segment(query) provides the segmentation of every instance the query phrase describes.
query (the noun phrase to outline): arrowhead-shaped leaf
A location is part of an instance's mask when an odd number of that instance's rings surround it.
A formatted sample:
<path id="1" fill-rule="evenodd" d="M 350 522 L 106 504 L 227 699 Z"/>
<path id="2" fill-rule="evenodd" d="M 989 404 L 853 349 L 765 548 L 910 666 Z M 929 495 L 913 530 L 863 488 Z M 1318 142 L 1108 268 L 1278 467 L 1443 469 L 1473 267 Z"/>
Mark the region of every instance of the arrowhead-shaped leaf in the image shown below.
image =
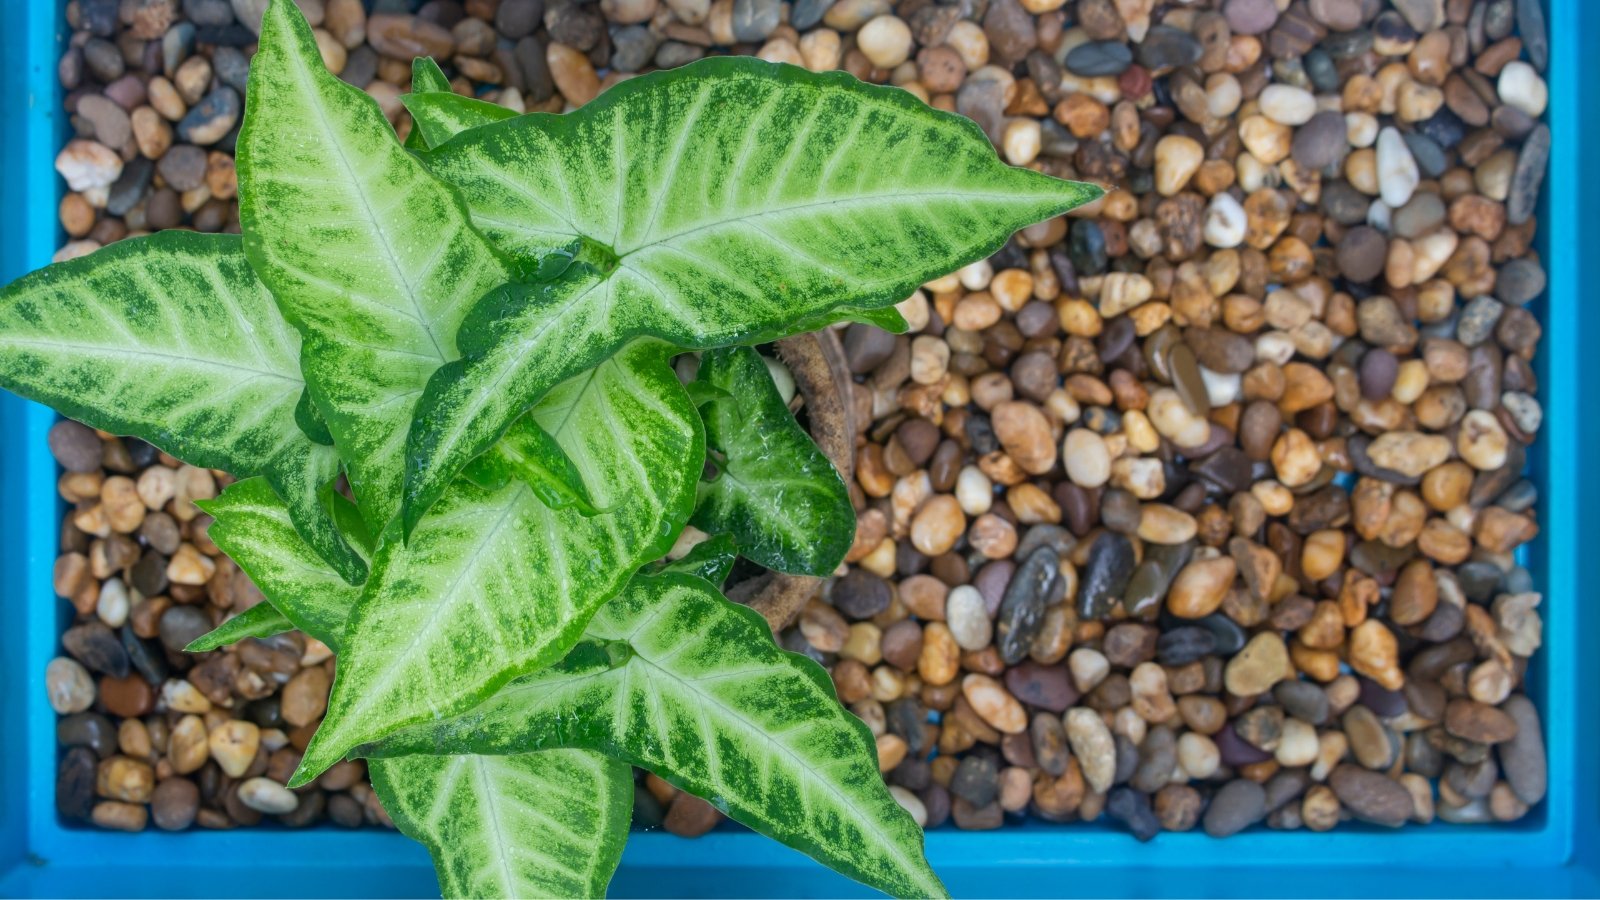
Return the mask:
<path id="1" fill-rule="evenodd" d="M 487 290 L 508 280 L 508 268 L 471 224 L 456 192 L 433 177 L 400 143 L 374 100 L 326 71 L 306 22 L 292 0 L 273 0 L 263 21 L 259 51 L 252 61 L 244 124 L 238 143 L 241 221 L 250 262 L 304 338 L 302 366 L 312 394 L 343 459 L 364 516 L 380 532 L 398 509 L 405 437 L 417 399 L 429 376 L 443 363 L 456 358 L 455 335 L 462 317 Z"/>
<path id="2" fill-rule="evenodd" d="M 392 527 L 374 558 L 371 576 L 345 627 L 348 635 L 326 715 L 291 784 L 305 783 L 359 743 L 375 740 L 401 727 L 467 710 L 509 680 L 558 660 L 577 640 L 593 612 L 617 593 L 635 569 L 665 553 L 691 512 L 695 481 L 704 461 L 701 423 L 669 364 L 667 347 L 651 341 L 633 344 L 601 366 L 558 387 L 530 414 L 536 423 L 553 435 L 578 467 L 603 513 L 587 518 L 575 509 L 549 509 L 521 482 L 490 492 L 461 479 L 405 543 Z"/>
<path id="3" fill-rule="evenodd" d="M 647 769 L 718 806 L 732 818 L 804 852 L 844 874 L 897 896 L 943 896 L 944 889 L 923 858 L 921 830 L 889 794 L 878 772 L 873 738 L 864 724 L 840 707 L 827 674 L 811 660 L 778 649 L 764 620 L 752 610 L 727 601 L 704 581 L 685 575 L 638 576 L 591 620 L 583 642 L 560 664 L 519 680 L 465 715 L 408 728 L 362 752 L 379 757 L 422 752 L 506 754 L 561 747 L 592 749 Z"/>
<path id="4" fill-rule="evenodd" d="M 544 504 L 552 508 L 574 507 L 587 517 L 598 513 L 583 483 L 581 473 L 556 440 L 529 417 L 525 416 L 515 422 L 499 442 L 468 465 L 464 471 L 465 476 L 480 487 L 496 490 L 517 479 L 530 487 Z"/>
<path id="5" fill-rule="evenodd" d="M 231 617 L 209 632 L 194 640 L 184 648 L 188 652 L 195 653 L 211 651 L 250 637 L 262 638 L 293 630 L 295 625 L 270 602 L 260 603 L 237 615 Z"/>
<path id="6" fill-rule="evenodd" d="M 445 91 L 429 91 L 403 95 L 400 99 L 413 118 L 415 134 L 420 134 L 423 148 L 437 147 L 461 132 L 473 127 L 515 117 L 516 112 L 495 104 Z"/>
<path id="7" fill-rule="evenodd" d="M 745 346 L 708 351 L 702 355 L 697 380 L 717 388 L 721 393 L 699 407 L 706 426 L 708 451 L 717 469 L 714 479 L 699 486 L 696 511 L 690 523 L 705 531 L 732 533 L 742 555 L 768 568 L 792 574 L 825 575 L 836 569 L 854 539 L 855 517 L 847 488 L 832 464 L 791 415 L 758 352 Z"/>
<path id="8" fill-rule="evenodd" d="M 990 254 L 1017 229 L 1095 199 L 1100 189 L 1004 165 L 980 129 L 970 120 L 931 109 L 900 89 L 865 85 L 843 73 L 819 73 L 747 58 L 715 58 L 621 82 L 578 111 L 562 115 L 531 114 L 471 129 L 424 155 L 430 169 L 462 191 L 476 225 L 512 255 L 539 256 L 581 238 L 599 271 L 513 309 L 474 317 L 457 337 L 463 357 L 431 377 L 407 441 L 406 518 L 414 522 L 466 463 L 490 445 L 520 413 L 561 380 L 601 360 L 631 338 L 648 334 L 689 349 L 750 343 L 899 302 L 925 281 Z"/>
<path id="9" fill-rule="evenodd" d="M 268 291 L 252 272 L 236 236 L 172 232 L 122 241 L 84 257 L 30 274 L 0 291 L 0 385 L 98 429 L 141 438 L 189 464 L 246 476 L 263 475 L 286 501 L 295 527 L 344 578 L 357 583 L 366 575 L 363 561 L 338 534 L 317 494 L 338 475 L 338 459 L 332 448 L 316 445 L 297 427 L 296 409 L 305 387 L 298 363 L 299 337 L 280 316 Z"/>
<path id="10" fill-rule="evenodd" d="M 500 898 L 505 897 L 602 897 L 623 851 L 631 818 L 633 783 L 628 765 L 585 750 L 554 750 L 508 756 L 412 756 L 368 762 L 373 786 L 400 831 L 429 847 L 444 897 Z"/>
<path id="11" fill-rule="evenodd" d="M 199 503 L 214 519 L 207 531 L 209 539 L 225 552 L 294 626 L 325 641 L 324 635 L 334 637 L 328 646 L 337 646 L 348 615 L 362 591 L 362 586 L 352 586 L 338 580 L 307 548 L 290 524 L 282 503 L 261 479 L 244 479 L 226 488 L 217 498 Z"/>
<path id="12" fill-rule="evenodd" d="M 626 765 L 584 750 L 562 750 L 509 756 L 419 756 L 371 761 L 369 771 L 386 809 L 403 832 L 430 848 L 445 897 L 601 896 L 619 858 L 629 824 L 633 783 Z M 247 637 L 272 635 L 296 626 L 337 649 L 346 616 L 356 600 L 355 590 L 344 587 L 285 523 L 287 512 L 259 479 L 248 479 L 231 486 L 206 507 L 215 518 L 209 534 L 252 577 L 268 600 L 229 620 L 187 648 L 192 651 L 208 650 Z"/>

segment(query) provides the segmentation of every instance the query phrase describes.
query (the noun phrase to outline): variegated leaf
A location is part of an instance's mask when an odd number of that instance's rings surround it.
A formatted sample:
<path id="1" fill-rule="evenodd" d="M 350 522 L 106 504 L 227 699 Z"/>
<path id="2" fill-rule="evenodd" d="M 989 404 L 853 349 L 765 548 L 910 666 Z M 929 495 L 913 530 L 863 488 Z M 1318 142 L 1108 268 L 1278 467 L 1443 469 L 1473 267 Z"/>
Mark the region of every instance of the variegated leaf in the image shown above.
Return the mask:
<path id="1" fill-rule="evenodd" d="M 463 97 L 452 92 L 433 91 L 425 93 L 419 92 L 403 95 L 400 99 L 412 116 L 414 124 L 413 134 L 421 134 L 422 147 L 437 147 L 461 132 L 473 127 L 514 117 L 517 113 L 498 105 L 473 98 Z"/>
<path id="2" fill-rule="evenodd" d="M 307 23 L 292 0 L 272 0 L 263 21 L 259 51 L 252 61 L 244 124 L 237 144 L 241 221 L 250 262 L 304 338 L 302 366 L 312 394 L 343 459 L 363 514 L 375 530 L 381 530 L 398 510 L 405 437 L 417 398 L 430 375 L 442 364 L 456 358 L 455 335 L 462 317 L 483 293 L 509 279 L 507 266 L 470 223 L 457 193 L 437 180 L 401 145 L 374 99 L 326 71 Z"/>
<path id="3" fill-rule="evenodd" d="M 507 756 L 414 756 L 368 761 L 372 784 L 400 831 L 425 845 L 432 856 L 444 898 L 559 897 L 602 898 L 626 842 L 632 811 L 633 783 L 629 766 L 599 754 L 580 750 L 554 750 Z"/>
<path id="4" fill-rule="evenodd" d="M 843 72 L 819 73 L 753 59 L 723 57 L 629 79 L 566 115 L 532 114 L 473 128 L 424 155 L 429 168 L 462 191 L 475 222 L 502 250 L 536 257 L 582 239 L 595 271 L 570 273 L 558 289 L 535 292 L 522 303 L 473 316 L 457 335 L 462 357 L 431 377 L 407 441 L 405 519 L 414 522 L 466 463 L 490 445 L 519 414 L 558 382 L 604 358 L 632 337 L 650 335 L 690 349 L 754 342 L 897 303 L 924 281 L 990 254 L 1016 230 L 1096 198 L 1100 189 L 1004 165 L 973 121 L 927 107 L 904 90 L 864 85 Z"/>
<path id="5" fill-rule="evenodd" d="M 340 582 L 315 556 L 307 553 L 305 544 L 290 526 L 285 508 L 261 479 L 244 479 L 229 486 L 217 498 L 198 503 L 214 519 L 207 531 L 208 538 L 226 553 L 294 626 L 321 639 L 325 634 L 336 638 L 328 645 L 336 647 L 348 614 L 363 589 Z"/>
<path id="6" fill-rule="evenodd" d="M 0 291 L 0 385 L 101 430 L 140 438 L 195 466 L 224 469 L 241 476 L 263 475 L 286 501 L 294 526 L 347 581 L 358 582 L 365 576 L 365 564 L 340 536 L 319 498 L 319 490 L 338 475 L 338 459 L 333 449 L 313 443 L 297 425 L 296 409 L 305 387 L 298 363 L 299 337 L 280 316 L 268 291 L 252 272 L 236 236 L 172 232 L 122 241 L 87 256 L 30 274 Z"/>
<path id="7" fill-rule="evenodd" d="M 629 823 L 633 785 L 626 765 L 585 750 L 561 750 L 508 756 L 420 756 L 370 761 L 369 772 L 386 810 L 404 833 L 429 847 L 445 897 L 601 896 L 620 856 Z M 215 518 L 209 533 L 259 585 L 267 601 L 232 619 L 188 647 L 192 651 L 208 650 L 246 637 L 272 635 L 296 626 L 336 649 L 345 619 L 357 597 L 334 581 L 332 574 L 284 524 L 286 513 L 258 478 L 237 482 L 206 507 Z"/>
<path id="8" fill-rule="evenodd" d="M 723 534 L 714 534 L 694 546 L 683 556 L 676 560 L 663 562 L 655 570 L 655 574 L 676 573 L 695 576 L 719 588 L 726 580 L 737 558 L 737 547 L 731 535 Z"/>
<path id="9" fill-rule="evenodd" d="M 634 343 L 601 366 L 558 387 L 530 415 L 558 441 L 577 466 L 602 513 L 588 518 L 574 509 L 549 509 L 519 482 L 491 492 L 460 479 L 406 543 L 392 527 L 375 556 L 370 579 L 347 624 L 348 635 L 326 715 L 291 784 L 304 784 L 360 743 L 377 739 L 401 727 L 464 711 L 511 679 L 558 660 L 576 641 L 595 610 L 617 593 L 635 569 L 665 553 L 691 512 L 694 483 L 703 464 L 702 424 L 668 363 L 668 349 L 657 342 Z"/>
<path id="10" fill-rule="evenodd" d="M 247 638 L 262 638 L 293 630 L 296 626 L 270 602 L 262 602 L 237 615 L 231 617 L 209 632 L 194 640 L 184 648 L 187 652 L 196 653 L 211 651 Z"/>
<path id="11" fill-rule="evenodd" d="M 764 620 L 756 612 L 723 599 L 706 581 L 680 574 L 638 576 L 591 620 L 583 641 L 559 664 L 515 682 L 478 707 L 450 719 L 416 725 L 361 751 L 363 755 L 383 757 L 421 752 L 507 754 L 562 747 L 591 749 L 642 767 L 709 801 L 733 818 L 810 855 L 838 871 L 894 895 L 910 897 L 942 896 L 946 892 L 922 855 L 922 831 L 890 795 L 878 772 L 874 740 L 866 725 L 840 707 L 827 674 L 811 660 L 778 649 Z"/>
<path id="12" fill-rule="evenodd" d="M 831 462 L 798 424 L 779 393 L 763 360 L 755 350 L 743 346 L 708 351 L 702 355 L 697 380 L 715 387 L 720 394 L 699 407 L 706 426 L 708 452 L 716 470 L 712 480 L 699 485 L 697 504 L 691 524 L 709 533 L 732 533 L 742 555 L 768 568 L 792 574 L 827 575 L 839 565 L 854 539 L 855 517 L 848 490 Z"/>

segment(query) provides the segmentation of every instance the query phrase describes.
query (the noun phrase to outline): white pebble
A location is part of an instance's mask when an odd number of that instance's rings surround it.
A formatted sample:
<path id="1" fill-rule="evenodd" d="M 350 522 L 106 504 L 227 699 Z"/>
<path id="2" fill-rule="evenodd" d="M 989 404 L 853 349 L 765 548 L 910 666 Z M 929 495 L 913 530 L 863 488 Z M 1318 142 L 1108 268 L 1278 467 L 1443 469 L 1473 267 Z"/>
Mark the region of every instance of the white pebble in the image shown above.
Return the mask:
<path id="1" fill-rule="evenodd" d="M 796 390 L 796 384 L 792 373 L 783 362 L 773 357 L 762 357 L 775 386 L 786 405 L 794 398 Z"/>
<path id="2" fill-rule="evenodd" d="M 992 637 L 992 623 L 988 616 L 984 599 L 977 589 L 969 585 L 961 585 L 951 590 L 946 601 L 946 616 L 947 624 L 957 644 L 964 650 L 976 651 L 988 646 Z"/>
<path id="3" fill-rule="evenodd" d="M 1098 433 L 1086 428 L 1074 428 L 1067 433 L 1063 441 L 1062 451 L 1063 463 L 1068 476 L 1074 484 L 1086 488 L 1094 488 L 1105 484 L 1111 473 L 1111 460 L 1109 451 L 1104 440 Z"/>
<path id="4" fill-rule="evenodd" d="M 1506 64 L 1500 73 L 1497 85 L 1497 93 L 1502 101 L 1534 118 L 1540 117 L 1548 105 L 1548 87 L 1532 65 L 1522 60 L 1515 60 Z"/>
<path id="5" fill-rule="evenodd" d="M 1317 113 L 1317 103 L 1315 97 L 1306 89 L 1284 84 L 1271 84 L 1263 89 L 1258 99 L 1261 112 L 1268 117 L 1284 125 L 1299 126 L 1309 121 Z"/>
<path id="6" fill-rule="evenodd" d="M 56 158 L 55 167 L 73 191 L 83 192 L 95 188 L 110 187 L 122 173 L 123 163 L 117 153 L 96 141 L 76 139 L 69 142 Z"/>
<path id="7" fill-rule="evenodd" d="M 1203 780 L 1214 774 L 1220 765 L 1220 753 L 1213 739 L 1195 732 L 1186 732 L 1177 741 L 1177 753 L 1179 764 L 1192 779 Z"/>
<path id="8" fill-rule="evenodd" d="M 1392 208 L 1399 208 L 1409 200 L 1420 181 L 1420 173 L 1416 162 L 1399 131 L 1390 125 L 1379 132 L 1376 151 L 1380 193 L 1381 199 Z"/>
<path id="9" fill-rule="evenodd" d="M 283 785 L 264 777 L 253 777 L 240 784 L 238 788 L 238 797 L 246 806 L 265 814 L 285 814 L 294 811 L 298 806 L 298 797 Z"/>
<path id="10" fill-rule="evenodd" d="M 1370 203 L 1367 213 L 1367 224 L 1386 233 L 1391 229 L 1393 210 L 1389 205 L 1381 200 L 1375 200 Z"/>
<path id="11" fill-rule="evenodd" d="M 1242 375 L 1238 373 L 1218 373 L 1201 366 L 1199 367 L 1202 380 L 1205 386 L 1210 404 L 1214 408 L 1227 406 L 1239 398 L 1242 388 Z"/>
<path id="12" fill-rule="evenodd" d="M 971 291 L 981 291 L 987 287 L 993 276 L 993 268 L 986 258 L 967 265 L 957 271 L 957 275 L 962 286 Z"/>
<path id="13" fill-rule="evenodd" d="M 1214 195 L 1206 210 L 1203 234 L 1205 242 L 1210 246 L 1221 249 L 1235 248 L 1242 243 L 1247 233 L 1248 217 L 1241 204 L 1229 193 L 1225 191 Z"/>
<path id="14" fill-rule="evenodd" d="M 1281 331 L 1268 331 L 1258 336 L 1255 341 L 1255 357 L 1258 362 L 1272 363 L 1280 366 L 1290 361 L 1297 350 L 1291 335 Z"/>
<path id="15" fill-rule="evenodd" d="M 1362 112 L 1350 112 L 1345 114 L 1346 132 L 1347 142 L 1354 148 L 1360 149 L 1370 147 L 1377 138 L 1379 127 L 1378 120 L 1373 115 Z"/>
<path id="16" fill-rule="evenodd" d="M 1068 667 L 1075 685 L 1081 693 L 1087 693 L 1103 681 L 1109 673 L 1110 665 L 1106 657 L 1097 650 L 1079 647 L 1068 656 Z"/>
<path id="17" fill-rule="evenodd" d="M 881 15 L 866 23 L 857 33 L 857 47 L 876 67 L 886 69 L 895 67 L 907 60 L 912 46 L 912 34 L 910 28 L 903 20 L 891 15 Z"/>
<path id="18" fill-rule="evenodd" d="M 925 805 L 916 795 L 909 790 L 899 785 L 891 785 L 888 790 L 899 805 L 909 813 L 916 824 L 921 828 L 927 825 L 927 813 Z"/>
<path id="19" fill-rule="evenodd" d="M 96 614 L 108 627 L 119 628 L 125 623 L 130 611 L 130 601 L 126 585 L 118 578 L 111 578 L 102 584 L 96 607 Z"/>
<path id="20" fill-rule="evenodd" d="M 1011 120 L 1006 124 L 1002 143 L 1007 163 L 1018 166 L 1024 166 L 1034 161 L 1038 156 L 1042 147 L 1042 131 L 1039 120 L 1029 117 L 1019 117 Z"/>
<path id="21" fill-rule="evenodd" d="M 974 518 L 989 511 L 993 502 L 993 485 L 989 477 L 974 465 L 967 465 L 959 472 L 954 491 L 956 498 L 964 513 Z"/>

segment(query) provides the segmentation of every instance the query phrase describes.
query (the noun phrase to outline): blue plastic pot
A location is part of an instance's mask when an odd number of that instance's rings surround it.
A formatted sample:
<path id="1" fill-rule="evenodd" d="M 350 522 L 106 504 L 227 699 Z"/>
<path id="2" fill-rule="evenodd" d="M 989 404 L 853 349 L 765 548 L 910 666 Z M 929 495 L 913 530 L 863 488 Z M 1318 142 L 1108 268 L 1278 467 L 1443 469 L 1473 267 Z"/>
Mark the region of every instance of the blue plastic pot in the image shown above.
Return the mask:
<path id="1" fill-rule="evenodd" d="M 981 834 L 944 828 L 928 835 L 928 856 L 957 896 L 1155 895 L 1194 896 L 1598 895 L 1600 885 L 1600 598 L 1584 568 L 1600 558 L 1600 477 L 1595 473 L 1599 408 L 1584 396 L 1600 379 L 1600 300 L 1595 297 L 1597 229 L 1591 211 L 1600 205 L 1600 191 L 1582 167 L 1584 148 L 1600 147 L 1600 108 L 1589 54 L 1600 50 L 1600 7 L 1591 0 L 1549 0 L 1552 49 L 1550 122 L 1556 135 L 1537 244 L 1550 273 L 1548 297 L 1534 303 L 1546 331 L 1537 364 L 1547 418 L 1530 464 L 1540 489 L 1541 534 L 1527 560 L 1545 596 L 1546 639 L 1528 674 L 1529 689 L 1543 715 L 1549 749 L 1550 798 L 1521 822 L 1505 826 L 1416 825 L 1396 832 L 1348 825 L 1326 834 L 1255 831 L 1217 842 L 1199 833 L 1166 834 L 1144 845 L 1109 827 L 1036 823 Z M 44 436 L 55 415 L 44 407 L 0 394 L 0 731 L 0 896 L 437 896 L 426 852 L 396 833 L 334 829 L 118 834 L 62 823 L 53 807 L 56 717 L 47 703 L 43 677 L 69 609 L 50 586 L 61 508 Z M 55 75 L 64 29 L 56 0 L 0 0 L 0 121 L 8 129 L 0 146 L 0 284 L 47 263 L 61 238 L 55 214 L 62 184 L 51 168 L 66 125 Z M 865 894 L 865 889 L 754 833 L 718 832 L 692 842 L 662 833 L 634 834 L 611 889 L 614 896 L 840 896 Z"/>

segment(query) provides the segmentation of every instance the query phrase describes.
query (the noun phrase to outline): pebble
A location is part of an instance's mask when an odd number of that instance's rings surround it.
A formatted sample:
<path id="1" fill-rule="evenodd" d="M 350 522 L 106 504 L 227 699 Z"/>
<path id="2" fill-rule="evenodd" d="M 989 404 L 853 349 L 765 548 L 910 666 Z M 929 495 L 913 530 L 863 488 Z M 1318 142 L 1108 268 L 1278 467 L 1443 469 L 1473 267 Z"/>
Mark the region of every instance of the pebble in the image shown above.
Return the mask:
<path id="1" fill-rule="evenodd" d="M 1548 88 L 1536 69 L 1530 64 L 1517 59 L 1505 64 L 1499 74 L 1496 90 L 1501 101 L 1536 119 L 1543 115 L 1548 103 Z"/>
<path id="2" fill-rule="evenodd" d="M 1397 827 L 1409 820 L 1414 808 L 1410 793 L 1404 786 L 1383 774 L 1344 763 L 1333 770 L 1328 782 L 1341 804 L 1359 820 L 1380 826 Z"/>
<path id="3" fill-rule="evenodd" d="M 150 815 L 157 828 L 167 831 L 181 831 L 187 829 L 194 822 L 199 809 L 200 791 L 192 780 L 174 777 L 163 780 L 155 788 L 151 798 Z"/>
<path id="4" fill-rule="evenodd" d="M 1164 196 L 1173 196 L 1183 189 L 1200 166 L 1204 156 L 1204 149 L 1197 140 L 1181 135 L 1168 135 L 1158 141 L 1155 148 L 1155 184 L 1157 192 Z"/>
<path id="5" fill-rule="evenodd" d="M 240 96 L 233 87 L 222 86 L 208 94 L 196 105 L 189 110 L 176 126 L 175 132 L 180 139 L 197 146 L 210 146 L 220 141 L 238 124 L 242 109 Z"/>
<path id="6" fill-rule="evenodd" d="M 1058 555 L 1054 547 L 1042 546 L 1028 554 L 1007 587 L 1000 605 L 995 630 L 995 643 L 1005 665 L 1017 665 L 1028 655 L 1043 622 L 1046 598 L 1057 579 L 1058 569 Z"/>
<path id="7" fill-rule="evenodd" d="M 55 168 L 67 182 L 70 190 L 82 192 L 109 186 L 121 175 L 123 164 L 115 152 L 95 141 L 78 139 L 69 142 L 56 159 Z"/>
<path id="8" fill-rule="evenodd" d="M 1073 707 L 1064 715 L 1064 725 L 1073 754 L 1082 769 L 1084 777 L 1091 789 L 1103 794 L 1111 787 L 1115 770 L 1115 749 L 1111 733 L 1097 712 L 1083 707 Z"/>
<path id="9" fill-rule="evenodd" d="M 62 636 L 62 645 L 69 655 L 90 671 L 121 678 L 128 674 L 130 667 L 128 655 L 122 643 L 111 629 L 102 622 L 95 620 L 68 629 Z"/>
<path id="10" fill-rule="evenodd" d="M 264 814 L 281 815 L 294 812 L 299 805 L 299 798 L 281 784 L 268 778 L 258 776 L 244 780 L 238 787 L 239 800 L 248 807 Z"/>
<path id="11" fill-rule="evenodd" d="M 1516 734 L 1495 746 L 1503 776 L 1518 799 L 1531 806 L 1540 802 L 1547 792 L 1547 771 L 1546 752 L 1539 715 L 1531 700 L 1520 694 L 1508 698 L 1500 708 L 1516 725 Z"/>
<path id="12" fill-rule="evenodd" d="M 946 602 L 946 622 L 955 641 L 962 649 L 976 651 L 988 646 L 993 636 L 993 625 L 987 613 L 984 599 L 974 587 L 962 585 L 951 590 Z"/>
<path id="13" fill-rule="evenodd" d="M 1118 787 L 1110 792 L 1106 800 L 1106 811 L 1109 816 L 1127 827 L 1134 837 L 1143 842 L 1151 841 L 1161 830 L 1161 823 L 1152 809 L 1149 795 L 1126 787 Z"/>
<path id="14" fill-rule="evenodd" d="M 95 701 L 95 685 L 87 670 L 75 660 L 65 657 L 56 657 L 46 666 L 46 689 L 51 707 L 61 716 L 86 711 Z"/>
<path id="15" fill-rule="evenodd" d="M 255 759 L 261 740 L 261 730 L 253 723 L 237 719 L 227 721 L 221 726 L 210 731 L 208 741 L 210 753 L 225 773 L 234 778 L 242 777 Z"/>
<path id="16" fill-rule="evenodd" d="M 1121 75 L 1133 62 L 1133 51 L 1122 41 L 1088 41 L 1072 48 L 1067 54 L 1063 62 L 1068 71 L 1075 75 L 1087 78 Z"/>
<path id="17" fill-rule="evenodd" d="M 1420 182 L 1421 176 L 1416 160 L 1400 132 L 1391 126 L 1380 130 L 1377 140 L 1377 169 L 1380 197 L 1391 209 L 1403 206 L 1411 197 Z"/>
<path id="18" fill-rule="evenodd" d="M 974 673 L 966 676 L 962 683 L 962 692 L 975 711 L 992 727 L 1005 734 L 1019 734 L 1027 730 L 1027 715 L 1021 704 L 1007 692 L 1002 684 L 989 676 Z"/>
<path id="19" fill-rule="evenodd" d="M 1266 811 L 1266 796 L 1262 787 L 1255 782 L 1243 779 L 1235 779 L 1222 786 L 1213 797 L 1203 817 L 1202 824 L 1207 834 L 1213 837 L 1225 837 L 1239 832 L 1264 818 Z"/>

